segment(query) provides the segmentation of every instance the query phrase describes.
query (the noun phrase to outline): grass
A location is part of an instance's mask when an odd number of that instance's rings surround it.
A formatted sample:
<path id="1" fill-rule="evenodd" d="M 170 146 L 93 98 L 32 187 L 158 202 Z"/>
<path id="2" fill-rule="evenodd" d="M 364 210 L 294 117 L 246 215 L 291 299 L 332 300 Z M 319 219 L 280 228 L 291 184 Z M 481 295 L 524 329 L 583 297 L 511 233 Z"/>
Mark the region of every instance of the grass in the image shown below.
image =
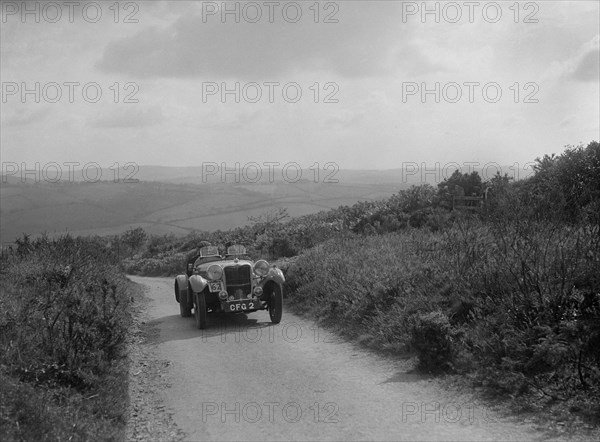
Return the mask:
<path id="1" fill-rule="evenodd" d="M 44 238 L 31 242 L 26 238 L 20 241 L 17 254 L 6 257 L 2 263 L 0 290 L 0 431 L 0 440 L 38 440 L 42 441 L 85 440 L 123 440 L 127 405 L 127 364 L 125 340 L 131 319 L 128 309 L 131 286 L 118 270 L 114 256 L 93 240 L 66 236 L 55 240 Z"/>
<path id="2" fill-rule="evenodd" d="M 103 383 L 95 389 L 83 392 L 67 387 L 51 387 L 23 381 L 3 370 L 0 375 L 0 438 L 4 441 L 59 441 L 124 440 L 126 408 L 128 403 L 127 390 L 127 371 L 124 363 L 113 369 L 111 374 L 103 377 Z"/>
<path id="3" fill-rule="evenodd" d="M 452 227 L 435 232 L 413 229 L 376 236 L 352 236 L 327 242 L 302 254 L 287 272 L 290 305 L 296 311 L 335 325 L 343 334 L 372 348 L 417 355 L 421 371 L 468 374 L 476 384 L 503 397 L 537 398 L 545 402 L 557 401 L 570 404 L 571 409 L 589 410 L 580 414 L 590 421 L 600 415 L 600 248 L 598 226 L 540 223 L 524 220 L 510 224 L 478 221 L 474 216 L 458 217 Z"/>

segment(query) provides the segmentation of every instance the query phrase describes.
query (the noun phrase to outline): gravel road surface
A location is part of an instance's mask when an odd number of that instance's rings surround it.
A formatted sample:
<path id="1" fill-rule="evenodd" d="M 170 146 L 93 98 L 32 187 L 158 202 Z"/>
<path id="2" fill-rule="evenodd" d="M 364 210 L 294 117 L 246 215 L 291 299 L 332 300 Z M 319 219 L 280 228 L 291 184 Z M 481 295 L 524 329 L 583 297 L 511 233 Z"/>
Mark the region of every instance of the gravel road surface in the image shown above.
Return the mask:
<path id="1" fill-rule="evenodd" d="M 179 440 L 347 440 L 539 440 L 545 438 L 531 424 L 500 416 L 468 394 L 460 395 L 443 389 L 436 380 L 411 372 L 407 361 L 374 355 L 319 328 L 312 322 L 286 312 L 280 325 L 271 325 L 267 312 L 213 317 L 207 330 L 197 330 L 193 318 L 181 318 L 173 293 L 173 279 L 130 277 L 144 288 L 147 303 L 140 316 L 140 338 L 132 358 L 130 395 L 131 405 L 128 439 Z"/>

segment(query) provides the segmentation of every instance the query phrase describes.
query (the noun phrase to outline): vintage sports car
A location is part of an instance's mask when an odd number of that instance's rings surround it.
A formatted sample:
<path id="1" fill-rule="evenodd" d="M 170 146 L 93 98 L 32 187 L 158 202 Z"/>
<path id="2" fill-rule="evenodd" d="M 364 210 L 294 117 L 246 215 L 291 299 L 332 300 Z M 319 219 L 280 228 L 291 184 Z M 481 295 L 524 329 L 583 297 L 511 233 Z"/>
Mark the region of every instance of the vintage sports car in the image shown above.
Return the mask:
<path id="1" fill-rule="evenodd" d="M 228 247 L 226 256 L 221 257 L 217 246 L 206 246 L 201 248 L 198 254 L 188 260 L 186 274 L 178 275 L 175 280 L 175 296 L 180 306 L 181 317 L 191 317 L 193 308 L 197 327 L 201 329 L 207 328 L 207 314 L 212 313 L 247 313 L 264 309 L 268 310 L 272 323 L 280 323 L 282 315 L 283 291 L 284 277 L 282 271 L 264 260 L 253 261 L 247 256 L 245 247 L 238 245 Z"/>

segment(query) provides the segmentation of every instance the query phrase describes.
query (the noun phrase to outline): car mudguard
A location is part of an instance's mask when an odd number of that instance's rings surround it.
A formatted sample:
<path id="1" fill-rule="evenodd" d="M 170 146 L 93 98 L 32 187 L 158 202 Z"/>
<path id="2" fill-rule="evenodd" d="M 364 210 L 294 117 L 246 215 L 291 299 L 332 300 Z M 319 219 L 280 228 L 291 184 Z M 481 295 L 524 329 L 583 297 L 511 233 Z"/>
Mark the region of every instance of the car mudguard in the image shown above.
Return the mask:
<path id="1" fill-rule="evenodd" d="M 193 292 L 196 293 L 202 292 L 209 282 L 199 275 L 192 275 L 189 279 L 189 284 Z"/>
<path id="2" fill-rule="evenodd" d="M 187 275 L 183 274 L 176 277 L 174 286 L 175 292 L 175 297 L 178 303 L 181 299 L 186 299 L 187 295 L 188 289 Z"/>
<path id="3" fill-rule="evenodd" d="M 269 271 L 265 278 L 262 279 L 261 284 L 264 287 L 269 281 L 273 281 L 281 285 L 285 282 L 285 279 L 282 271 L 278 268 L 272 267 Z"/>

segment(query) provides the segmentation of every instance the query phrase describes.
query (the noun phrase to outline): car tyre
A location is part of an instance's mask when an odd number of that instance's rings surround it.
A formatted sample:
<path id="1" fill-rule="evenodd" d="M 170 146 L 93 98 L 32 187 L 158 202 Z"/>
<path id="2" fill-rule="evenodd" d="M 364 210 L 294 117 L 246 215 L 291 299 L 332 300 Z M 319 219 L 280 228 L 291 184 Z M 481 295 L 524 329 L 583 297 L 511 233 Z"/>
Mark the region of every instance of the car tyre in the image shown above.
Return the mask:
<path id="1" fill-rule="evenodd" d="M 198 329 L 205 329 L 207 326 L 207 311 L 205 293 L 197 293 L 194 295 L 195 303 L 195 315 L 196 325 Z"/>
<path id="2" fill-rule="evenodd" d="M 179 298 L 180 313 L 181 317 L 186 318 L 191 316 L 192 314 L 191 312 L 192 306 L 190 302 L 188 302 L 188 298 L 187 294 L 182 296 L 182 294 L 180 294 Z"/>
<path id="3" fill-rule="evenodd" d="M 283 301 L 283 295 L 281 287 L 277 284 L 274 284 L 270 292 L 269 299 L 269 312 L 270 318 L 272 323 L 276 324 L 280 323 L 282 317 Z"/>

